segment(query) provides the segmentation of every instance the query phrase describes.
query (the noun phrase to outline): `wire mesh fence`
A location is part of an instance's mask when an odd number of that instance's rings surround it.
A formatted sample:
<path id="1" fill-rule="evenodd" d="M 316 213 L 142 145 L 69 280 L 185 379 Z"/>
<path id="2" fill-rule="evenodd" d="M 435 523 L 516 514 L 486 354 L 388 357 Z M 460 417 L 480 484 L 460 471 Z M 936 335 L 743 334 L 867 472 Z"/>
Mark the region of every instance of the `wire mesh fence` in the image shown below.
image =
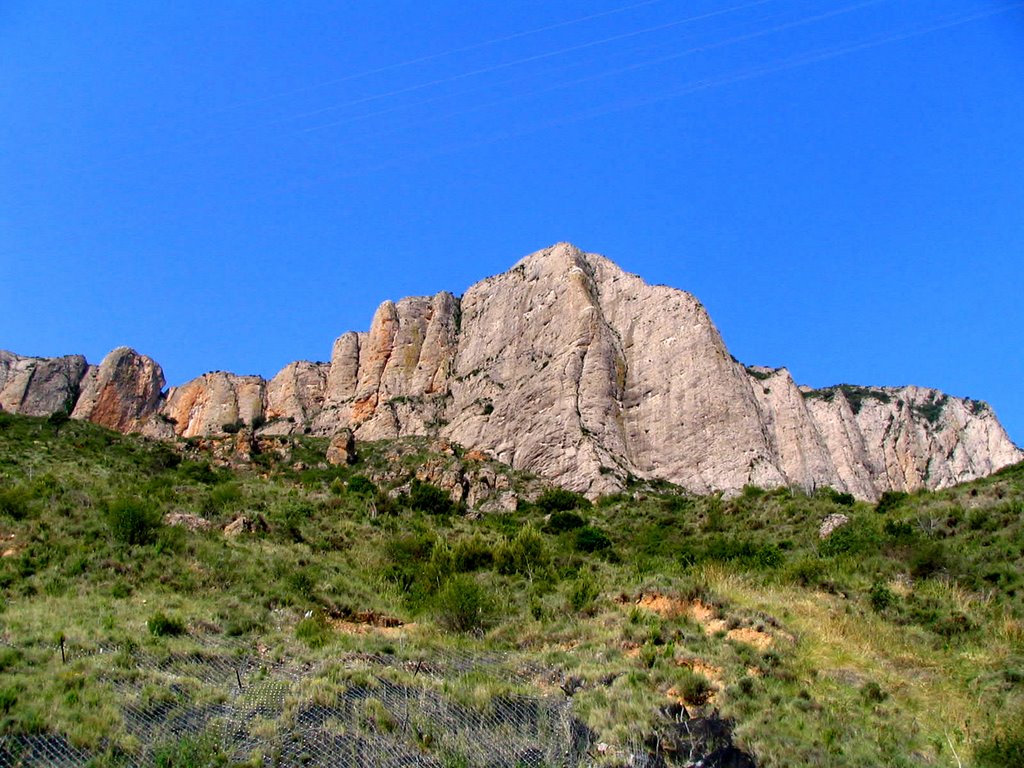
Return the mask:
<path id="1" fill-rule="evenodd" d="M 0 737 L 0 766 L 60 768 L 137 766 L 141 768 L 239 764 L 307 768 L 413 768 L 583 768 L 596 765 L 660 768 L 669 765 L 752 767 L 753 761 L 728 762 L 742 755 L 732 748 L 729 726 L 716 718 L 691 717 L 684 710 L 666 715 L 666 730 L 658 736 L 637 734 L 630 743 L 610 750 L 575 714 L 558 672 L 509 655 L 402 648 L 388 653 L 345 652 L 310 663 L 217 639 L 195 638 L 188 651 L 150 651 L 137 648 L 60 648 L 64 665 L 92 678 L 113 703 L 103 736 L 85 747 L 61 733 L 11 733 Z"/>
<path id="2" fill-rule="evenodd" d="M 179 765 L 174 752 L 215 753 L 228 761 L 280 766 L 476 766 L 522 768 L 587 765 L 592 740 L 590 731 L 573 715 L 571 703 L 562 696 L 535 696 L 506 692 L 472 702 L 474 676 L 515 684 L 517 671 L 507 657 L 454 652 L 413 655 L 346 653 L 314 663 L 298 663 L 254 653 L 226 642 L 181 653 L 159 653 L 123 648 L 61 649 L 69 666 L 92 657 L 90 669 L 117 703 L 115 721 L 107 724 L 111 735 L 91 749 L 79 748 L 60 734 L 10 734 L 0 737 L 0 766 L 90 766 L 102 763 L 130 766 Z"/>

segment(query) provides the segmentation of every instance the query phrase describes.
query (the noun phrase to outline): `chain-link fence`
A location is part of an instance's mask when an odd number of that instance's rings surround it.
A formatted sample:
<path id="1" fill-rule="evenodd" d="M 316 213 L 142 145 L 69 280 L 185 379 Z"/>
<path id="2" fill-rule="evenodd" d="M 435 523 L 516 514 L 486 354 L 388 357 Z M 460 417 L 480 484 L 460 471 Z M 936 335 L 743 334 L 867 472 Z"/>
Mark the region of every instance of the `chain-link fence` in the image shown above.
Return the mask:
<path id="1" fill-rule="evenodd" d="M 635 743 L 615 750 L 615 759 L 573 712 L 572 701 L 557 684 L 558 673 L 502 655 L 436 651 L 417 657 L 417 653 L 344 653 L 315 662 L 300 662 L 216 640 L 187 652 L 158 654 L 127 648 L 64 649 L 68 666 L 85 663 L 116 703 L 116 714 L 100 744 L 86 750 L 60 734 L 10 734 L 0 737 L 0 767 L 157 766 L 161 768 L 241 763 L 275 766 L 383 768 L 422 766 L 426 768 L 574 768 L 598 764 L 652 768 L 668 765 L 732 765 L 706 759 L 713 749 L 731 744 L 727 725 L 721 734 L 708 729 L 715 721 L 675 716 L 668 739 L 637 736 Z M 519 691 L 537 691 L 538 683 L 552 693 L 538 696 Z"/>

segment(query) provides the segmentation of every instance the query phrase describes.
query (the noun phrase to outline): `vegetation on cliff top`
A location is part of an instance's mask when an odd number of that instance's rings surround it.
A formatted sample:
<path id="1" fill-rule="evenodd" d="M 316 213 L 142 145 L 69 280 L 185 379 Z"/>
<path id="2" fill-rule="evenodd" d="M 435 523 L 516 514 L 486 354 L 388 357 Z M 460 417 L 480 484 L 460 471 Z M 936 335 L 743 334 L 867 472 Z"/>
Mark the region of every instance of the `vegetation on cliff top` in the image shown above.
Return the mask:
<path id="1" fill-rule="evenodd" d="M 422 660 L 452 652 L 497 654 L 538 672 L 515 678 L 515 692 L 572 699 L 573 711 L 605 747 L 592 758 L 616 766 L 631 738 L 666 728 L 665 708 L 682 703 L 691 715 L 715 711 L 734 721 L 736 742 L 762 765 L 1018 765 L 1024 740 L 1024 464 L 949 491 L 887 495 L 875 506 L 832 491 L 748 488 L 734 498 L 692 496 L 670 487 L 648 488 L 590 501 L 563 491 L 549 491 L 507 513 L 472 516 L 431 485 L 413 480 L 416 461 L 384 472 L 394 445 L 362 444 L 357 465 L 334 467 L 325 463 L 326 439 L 288 438 L 279 453 L 255 455 L 244 468 L 218 468 L 194 448 L 122 436 L 83 422 L 57 422 L 0 413 L 0 715 L 3 734 L 52 733 L 114 765 L 139 749 L 119 709 L 113 670 L 127 650 L 161 659 L 225 644 L 320 669 L 342 651 Z M 439 678 L 446 695 L 482 707 L 511 691 L 507 674 L 483 670 L 470 681 Z M 366 671 L 333 668 L 303 683 L 303 695 L 320 700 L 366 684 Z M 827 516 L 842 513 L 849 521 L 821 540 L 818 527 Z M 166 693 L 140 680 L 139 688 L 157 704 Z M 369 716 L 375 730 L 387 729 L 387 712 Z M 427 457 L 425 444 L 400 455 Z M 399 670 L 402 684 L 426 684 Z"/>

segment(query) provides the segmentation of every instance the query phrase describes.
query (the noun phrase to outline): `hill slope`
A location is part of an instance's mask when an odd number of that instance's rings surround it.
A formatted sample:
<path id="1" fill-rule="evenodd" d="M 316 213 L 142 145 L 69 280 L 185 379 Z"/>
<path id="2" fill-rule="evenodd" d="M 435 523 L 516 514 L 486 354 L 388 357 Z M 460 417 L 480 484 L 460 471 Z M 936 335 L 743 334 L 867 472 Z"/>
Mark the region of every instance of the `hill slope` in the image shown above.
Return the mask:
<path id="1" fill-rule="evenodd" d="M 269 755 L 283 765 L 336 765 L 343 754 L 355 765 L 682 765 L 703 756 L 705 765 L 830 766 L 1020 765 L 1024 740 L 1024 464 L 946 491 L 887 495 L 875 506 L 831 490 L 814 494 L 749 487 L 736 498 L 696 497 L 667 486 L 601 498 L 596 505 L 565 491 L 526 490 L 534 480 L 495 466 L 529 502 L 510 513 L 470 516 L 416 474 L 424 465 L 469 457 L 458 445 L 441 455 L 416 440 L 359 445 L 356 464 L 329 465 L 326 438 L 279 437 L 246 457 L 233 450 L 234 437 L 163 443 L 117 434 L 85 422 L 0 415 L 0 762 L 13 765 L 256 765 Z"/>

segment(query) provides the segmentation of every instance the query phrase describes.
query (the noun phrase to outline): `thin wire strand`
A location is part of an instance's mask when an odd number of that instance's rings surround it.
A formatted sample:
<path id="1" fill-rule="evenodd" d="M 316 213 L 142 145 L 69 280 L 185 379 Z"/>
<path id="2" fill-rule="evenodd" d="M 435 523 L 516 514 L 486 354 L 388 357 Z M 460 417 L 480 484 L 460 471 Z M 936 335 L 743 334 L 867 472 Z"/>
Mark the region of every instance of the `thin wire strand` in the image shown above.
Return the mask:
<path id="1" fill-rule="evenodd" d="M 566 82 L 544 87 L 530 92 L 489 102 L 483 105 L 475 105 L 462 111 L 445 115 L 451 117 L 471 111 L 574 86 L 676 60 L 692 55 L 746 42 L 856 11 L 889 0 L 865 0 L 846 7 L 773 26 L 768 28 L 718 41 L 696 46 L 664 56 L 652 58 Z M 302 129 L 302 132 L 311 132 L 344 124 L 360 117 L 344 119 Z"/>
<path id="2" fill-rule="evenodd" d="M 767 4 L 775 0 L 756 0 L 748 3 L 669 22 L 574 45 L 480 68 L 381 93 L 365 96 L 293 115 L 288 119 L 302 119 L 331 111 L 414 92 L 462 80 L 473 77 L 552 58 L 640 36 L 657 32 Z M 861 5 L 869 5 L 887 0 L 867 0 Z"/>
<path id="3" fill-rule="evenodd" d="M 571 115 L 534 124 L 518 130 L 498 133 L 475 141 L 455 143 L 428 153 L 412 153 L 371 166 L 338 175 L 342 178 L 358 176 L 396 166 L 450 154 L 469 148 L 484 146 L 622 111 L 642 107 L 696 93 L 821 62 L 834 58 L 952 28 L 1024 7 L 1024 2 L 1018 2 L 986 11 L 950 19 L 946 21 L 872 38 L 861 42 L 842 45 L 712 78 L 706 78 L 654 95 L 625 100 Z"/>
<path id="4" fill-rule="evenodd" d="M 381 66 L 367 70 L 283 91 L 262 97 L 241 101 L 220 108 L 220 112 L 311 91 L 330 86 L 416 65 L 534 35 L 582 23 L 606 16 L 618 14 L 659 3 L 665 0 L 643 0 L 643 1 L 519 32 L 493 38 L 488 40 Z"/>

